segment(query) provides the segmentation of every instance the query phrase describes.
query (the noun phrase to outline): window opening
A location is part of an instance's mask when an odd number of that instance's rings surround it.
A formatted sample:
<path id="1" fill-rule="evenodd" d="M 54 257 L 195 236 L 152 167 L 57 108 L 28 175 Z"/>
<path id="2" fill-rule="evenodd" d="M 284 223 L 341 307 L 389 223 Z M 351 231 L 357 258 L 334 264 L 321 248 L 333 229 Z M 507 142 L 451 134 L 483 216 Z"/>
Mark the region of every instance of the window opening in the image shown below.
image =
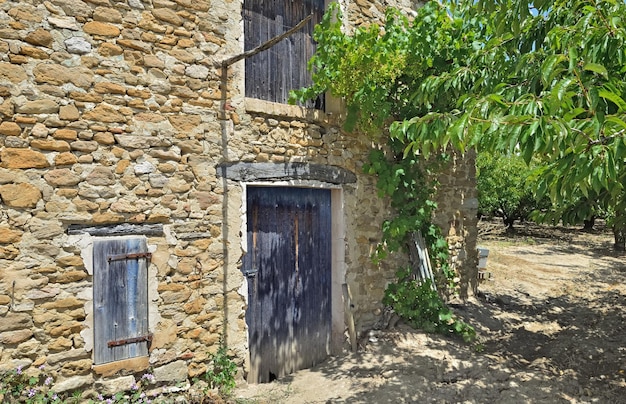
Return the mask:
<path id="1" fill-rule="evenodd" d="M 246 97 L 281 103 L 287 103 L 290 91 L 312 85 L 311 73 L 307 69 L 308 60 L 313 56 L 316 45 L 312 37 L 314 26 L 322 20 L 325 0 L 306 0 L 302 1 L 284 0 L 245 0 L 243 7 L 244 32 L 245 40 L 245 51 L 250 50 L 279 35 L 296 25 L 311 13 L 314 17 L 301 29 L 269 49 L 245 60 L 245 93 Z M 305 107 L 324 110 L 324 96 L 320 95 L 316 100 L 308 101 Z"/>

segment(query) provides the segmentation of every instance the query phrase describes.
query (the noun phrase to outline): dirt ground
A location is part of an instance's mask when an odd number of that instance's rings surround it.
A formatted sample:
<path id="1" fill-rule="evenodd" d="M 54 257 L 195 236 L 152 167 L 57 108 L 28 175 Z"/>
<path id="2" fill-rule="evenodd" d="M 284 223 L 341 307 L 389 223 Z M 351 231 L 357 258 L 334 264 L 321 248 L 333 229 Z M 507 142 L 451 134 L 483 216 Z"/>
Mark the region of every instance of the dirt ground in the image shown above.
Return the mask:
<path id="1" fill-rule="evenodd" d="M 363 337 L 359 352 L 328 360 L 312 369 L 304 370 L 269 384 L 242 386 L 235 392 L 236 402 L 244 403 L 626 403 L 626 256 L 612 252 L 612 236 L 606 232 L 585 233 L 576 229 L 518 226 L 515 235 L 506 235 L 503 228 L 491 224 L 482 226 L 480 246 L 489 249 L 487 269 L 494 277 L 481 283 L 478 296 L 465 304 L 456 306 L 454 311 L 473 325 L 479 335 L 477 343 L 470 345 L 449 337 L 425 334 L 402 325 L 390 330 L 371 330 Z"/>

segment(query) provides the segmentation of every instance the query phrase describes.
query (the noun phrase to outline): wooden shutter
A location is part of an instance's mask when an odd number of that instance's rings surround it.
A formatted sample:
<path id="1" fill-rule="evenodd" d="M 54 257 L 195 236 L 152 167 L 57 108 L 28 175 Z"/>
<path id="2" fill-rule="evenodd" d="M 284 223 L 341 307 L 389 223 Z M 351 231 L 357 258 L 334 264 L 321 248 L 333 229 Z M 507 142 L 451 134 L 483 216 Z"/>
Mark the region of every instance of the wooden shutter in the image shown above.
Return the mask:
<path id="1" fill-rule="evenodd" d="M 253 98 L 282 103 L 287 103 L 290 90 L 302 88 L 312 84 L 311 75 L 307 68 L 308 61 L 316 50 L 312 35 L 315 24 L 321 21 L 324 11 L 324 0 L 245 0 L 243 10 L 245 41 L 245 51 L 250 50 L 279 35 L 296 25 L 310 14 L 314 14 L 313 18 L 304 28 L 270 48 L 246 60 L 245 75 L 246 96 Z M 323 109 L 323 98 L 310 102 L 307 107 Z"/>
<path id="2" fill-rule="evenodd" d="M 147 269 L 150 256 L 147 252 L 146 239 L 141 237 L 125 238 L 96 239 L 93 246 L 94 262 L 93 286 L 94 292 L 94 358 L 95 364 L 105 363 L 135 357 L 148 355 L 148 342 L 152 339 L 149 333 L 148 324 Z"/>

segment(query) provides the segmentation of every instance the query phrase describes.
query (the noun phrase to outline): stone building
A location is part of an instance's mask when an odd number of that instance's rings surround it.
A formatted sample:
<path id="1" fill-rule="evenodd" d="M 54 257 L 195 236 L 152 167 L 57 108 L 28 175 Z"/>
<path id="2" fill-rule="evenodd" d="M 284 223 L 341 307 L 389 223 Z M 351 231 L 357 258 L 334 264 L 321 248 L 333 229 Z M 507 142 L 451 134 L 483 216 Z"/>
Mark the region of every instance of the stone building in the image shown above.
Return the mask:
<path id="1" fill-rule="evenodd" d="M 106 393 L 129 388 L 144 371 L 150 370 L 161 384 L 176 384 L 205 372 L 208 354 L 224 342 L 250 381 L 263 381 L 343 351 L 346 328 L 342 286 L 351 287 L 357 331 L 373 326 L 379 316 L 383 291 L 395 273 L 392 265 L 374 265 L 369 256 L 380 239 L 380 223 L 390 212 L 376 195 L 375 179 L 361 172 L 370 146 L 368 138 L 340 130 L 340 107 L 326 99 L 324 110 L 291 106 L 272 100 L 247 97 L 244 60 L 222 69 L 221 62 L 244 51 L 247 26 L 241 18 L 247 7 L 243 0 L 1 0 L 0 13 L 0 372 L 12 368 L 36 369 L 42 364 L 55 379 L 56 391 L 95 390 Z M 458 160 L 442 178 L 439 223 L 449 235 L 458 270 L 471 282 L 475 260 L 475 202 L 473 160 Z M 414 7 L 409 0 L 342 0 L 346 27 L 379 19 L 387 5 Z M 298 272 L 299 261 L 326 268 L 320 278 L 307 278 L 264 279 L 258 265 L 276 269 L 278 259 L 287 244 Z M 288 333 L 287 339 L 254 348 L 246 320 L 246 310 L 261 334 Z M 292 353 L 312 341 L 319 346 L 317 356 L 302 358 Z M 268 348 L 281 364 L 259 363 L 259 352 Z M 318 325 L 292 334 L 297 321 Z M 292 236 L 275 241 L 278 223 Z M 262 303 L 250 301 L 250 294 L 265 293 Z M 297 291 L 288 296 L 266 297 L 286 289 Z"/>

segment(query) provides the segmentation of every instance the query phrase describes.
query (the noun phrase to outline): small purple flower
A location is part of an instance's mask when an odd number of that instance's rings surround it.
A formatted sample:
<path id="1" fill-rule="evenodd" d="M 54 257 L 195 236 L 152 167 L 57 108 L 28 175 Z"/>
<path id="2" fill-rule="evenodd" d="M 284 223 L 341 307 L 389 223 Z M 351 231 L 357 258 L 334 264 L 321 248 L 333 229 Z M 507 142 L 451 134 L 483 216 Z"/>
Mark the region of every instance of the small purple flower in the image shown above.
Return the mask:
<path id="1" fill-rule="evenodd" d="M 113 400 L 110 398 L 109 397 L 106 401 L 107 404 L 113 404 Z"/>
<path id="2" fill-rule="evenodd" d="M 52 399 L 56 401 L 58 398 L 58 396 L 55 392 L 52 397 Z"/>
<path id="3" fill-rule="evenodd" d="M 138 385 L 133 383 L 131 386 L 131 390 L 136 391 L 140 388 L 139 387 Z"/>
<path id="4" fill-rule="evenodd" d="M 28 397 L 30 398 L 34 396 L 35 396 L 36 392 L 37 392 L 36 389 L 31 388 L 31 389 L 28 390 Z"/>
<path id="5" fill-rule="evenodd" d="M 99 401 L 104 401 L 104 396 L 103 398 L 102 394 L 98 394 L 97 398 L 98 398 Z"/>
<path id="6" fill-rule="evenodd" d="M 22 373 L 22 367 L 20 364 L 17 368 L 17 375 L 21 375 Z"/>
<path id="7" fill-rule="evenodd" d="M 144 393 L 143 391 L 140 395 L 141 400 L 142 399 L 146 397 L 145 391 Z"/>
<path id="8" fill-rule="evenodd" d="M 150 382 L 154 382 L 155 378 L 153 374 L 147 373 L 142 376 L 142 380 L 148 380 Z"/>
<path id="9" fill-rule="evenodd" d="M 45 379 L 44 385 L 48 386 L 49 385 L 53 382 L 53 378 L 49 376 Z"/>
<path id="10" fill-rule="evenodd" d="M 45 364 L 44 366 L 43 364 L 39 366 L 38 369 L 42 371 L 45 369 Z"/>

